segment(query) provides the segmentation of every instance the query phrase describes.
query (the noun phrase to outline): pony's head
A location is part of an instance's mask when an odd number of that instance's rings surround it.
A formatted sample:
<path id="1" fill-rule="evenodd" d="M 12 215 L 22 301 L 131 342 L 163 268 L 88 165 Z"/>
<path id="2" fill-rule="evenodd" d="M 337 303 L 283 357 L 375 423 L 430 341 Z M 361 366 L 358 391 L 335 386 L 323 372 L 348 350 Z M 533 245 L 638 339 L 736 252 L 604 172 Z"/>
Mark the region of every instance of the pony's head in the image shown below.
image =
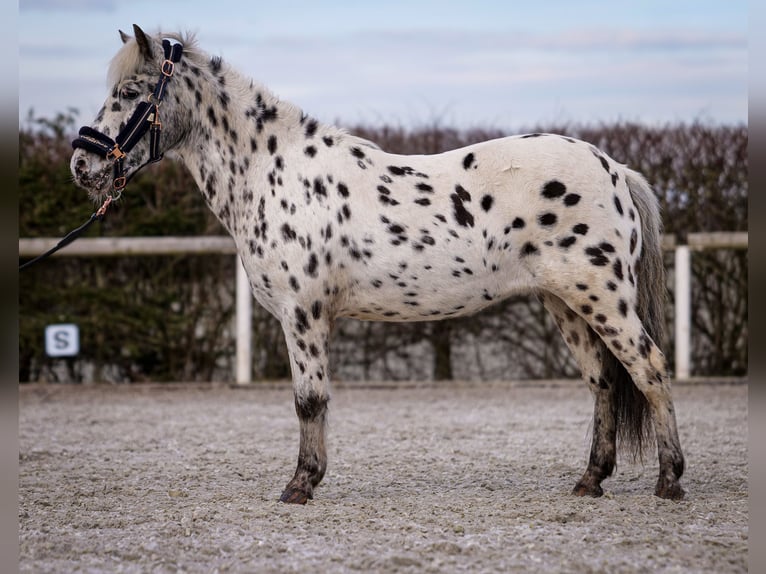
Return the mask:
<path id="1" fill-rule="evenodd" d="M 172 79 L 174 65 L 172 61 L 180 58 L 182 46 L 173 47 L 165 37 L 184 42 L 181 38 L 174 35 L 153 37 L 144 33 L 138 26 L 134 25 L 134 38 L 120 31 L 120 36 L 124 44 L 112 60 L 108 74 L 109 95 L 91 126 L 81 128 L 80 135 L 72 144 L 75 149 L 70 162 L 70 168 L 76 183 L 88 191 L 95 198 L 100 198 L 113 190 L 119 191 L 127 179 L 148 163 L 159 160 L 164 152 L 170 150 L 179 143 L 188 129 L 190 113 L 173 89 L 180 91 L 179 79 Z"/>

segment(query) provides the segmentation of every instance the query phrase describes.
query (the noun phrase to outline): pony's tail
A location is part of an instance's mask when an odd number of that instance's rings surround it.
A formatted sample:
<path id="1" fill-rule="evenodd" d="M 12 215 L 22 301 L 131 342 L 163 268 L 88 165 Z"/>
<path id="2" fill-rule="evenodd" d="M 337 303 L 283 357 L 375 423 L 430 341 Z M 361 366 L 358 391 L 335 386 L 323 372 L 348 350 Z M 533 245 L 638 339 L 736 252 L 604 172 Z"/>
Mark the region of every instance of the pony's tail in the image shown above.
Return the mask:
<path id="1" fill-rule="evenodd" d="M 636 266 L 637 296 L 637 313 L 646 332 L 659 347 L 663 344 L 665 325 L 664 313 L 666 292 L 665 271 L 661 241 L 662 224 L 658 202 L 651 188 L 642 175 L 630 170 L 626 170 L 627 185 L 641 225 L 642 246 Z M 652 436 L 648 400 L 638 389 L 622 363 L 612 354 L 608 353 L 603 362 L 603 376 L 613 382 L 612 406 L 615 413 L 617 436 L 620 447 L 630 453 L 634 459 L 643 460 L 643 453 Z"/>

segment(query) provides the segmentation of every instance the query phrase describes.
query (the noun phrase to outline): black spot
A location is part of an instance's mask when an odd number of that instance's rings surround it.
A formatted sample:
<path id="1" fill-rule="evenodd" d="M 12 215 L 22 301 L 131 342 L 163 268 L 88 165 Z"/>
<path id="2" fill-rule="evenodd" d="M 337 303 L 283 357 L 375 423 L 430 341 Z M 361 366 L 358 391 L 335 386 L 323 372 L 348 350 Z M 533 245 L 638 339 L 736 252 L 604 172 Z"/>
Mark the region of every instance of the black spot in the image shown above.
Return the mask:
<path id="1" fill-rule="evenodd" d="M 270 135 L 267 141 L 267 148 L 270 154 L 272 155 L 276 152 L 277 146 L 277 140 L 276 136 L 272 134 L 273 135 Z"/>
<path id="2" fill-rule="evenodd" d="M 215 174 L 211 173 L 206 183 L 205 189 L 209 198 L 213 199 L 216 195 L 216 187 L 217 180 Z"/>
<path id="3" fill-rule="evenodd" d="M 607 288 L 611 291 L 616 291 L 617 289 L 617 284 L 610 280 L 606 283 Z"/>
<path id="4" fill-rule="evenodd" d="M 331 147 L 334 143 L 334 141 L 332 137 L 328 136 L 324 136 L 322 139 L 322 140 L 327 147 Z"/>
<path id="5" fill-rule="evenodd" d="M 392 175 L 398 176 L 402 176 L 407 174 L 407 173 L 412 171 L 411 168 L 402 167 L 394 166 L 388 166 L 388 168 L 387 168 Z"/>
<path id="6" fill-rule="evenodd" d="M 381 204 L 394 206 L 399 205 L 399 201 L 392 199 L 389 197 L 385 195 L 379 195 L 378 198 Z"/>
<path id="7" fill-rule="evenodd" d="M 598 256 L 603 254 L 601 249 L 600 247 L 596 247 L 590 246 L 592 247 L 587 247 L 585 250 L 586 255 L 591 256 Z"/>
<path id="8" fill-rule="evenodd" d="M 525 227 L 525 222 L 522 218 L 516 217 L 513 221 L 511 226 L 515 229 L 521 229 Z"/>
<path id="9" fill-rule="evenodd" d="M 580 283 L 576 283 L 576 287 L 578 290 L 585 291 L 589 288 L 588 287 L 586 284 Z"/>
<path id="10" fill-rule="evenodd" d="M 599 323 L 604 323 L 607 321 L 607 317 L 605 315 L 601 314 L 596 314 L 594 317 L 596 321 L 601 322 Z"/>
<path id="11" fill-rule="evenodd" d="M 425 193 L 433 193 L 433 188 L 431 185 L 421 182 L 415 186 L 418 191 Z"/>
<path id="12" fill-rule="evenodd" d="M 115 101 L 112 105 L 111 107 L 111 111 L 116 112 L 118 112 L 122 110 L 122 108 L 119 102 Z"/>
<path id="13" fill-rule="evenodd" d="M 309 329 L 308 317 L 305 311 L 300 307 L 296 306 L 294 311 L 296 319 L 296 328 L 299 334 L 303 334 Z"/>
<path id="14" fill-rule="evenodd" d="M 579 194 L 571 193 L 565 196 L 563 201 L 566 206 L 573 206 L 579 203 L 581 197 Z"/>
<path id="15" fill-rule="evenodd" d="M 303 269 L 306 274 L 312 277 L 316 277 L 317 275 L 318 260 L 316 254 L 312 252 L 309 257 L 308 263 Z"/>
<path id="16" fill-rule="evenodd" d="M 221 105 L 224 110 L 227 110 L 230 99 L 229 95 L 224 91 L 223 91 L 218 94 L 219 101 Z"/>
<path id="17" fill-rule="evenodd" d="M 628 308 L 627 303 L 624 299 L 620 299 L 618 303 L 618 309 L 620 313 L 623 317 L 626 317 Z"/>
<path id="18" fill-rule="evenodd" d="M 471 199 L 470 194 L 461 186 L 457 184 L 455 193 L 451 194 L 451 198 L 453 203 L 453 213 L 458 224 L 464 227 L 474 227 L 474 216 L 464 207 L 463 202 Z"/>
<path id="19" fill-rule="evenodd" d="M 624 213 L 622 205 L 619 199 L 615 193 L 614 197 L 614 201 L 615 207 L 618 213 L 622 216 Z"/>
<path id="20" fill-rule="evenodd" d="M 538 223 L 543 226 L 551 226 L 556 224 L 557 220 L 557 216 L 553 213 L 548 212 L 548 213 L 541 214 L 538 218 Z"/>
<path id="21" fill-rule="evenodd" d="M 415 203 L 422 206 L 427 206 L 431 204 L 431 203 L 430 199 L 423 197 L 425 198 L 421 198 L 414 200 L 414 204 Z"/>
<path id="22" fill-rule="evenodd" d="M 318 300 L 316 300 L 312 305 L 311 311 L 312 313 L 312 317 L 316 320 L 317 320 L 321 317 L 322 309 L 322 302 Z"/>
<path id="23" fill-rule="evenodd" d="M 484 195 L 482 198 L 481 202 L 481 206 L 484 211 L 487 212 L 490 210 L 493 204 L 494 200 L 492 196 L 490 195 Z"/>
<path id="24" fill-rule="evenodd" d="M 344 183 L 339 182 L 337 185 L 338 192 L 342 197 L 347 198 L 349 195 L 349 191 L 347 187 Z"/>
<path id="25" fill-rule="evenodd" d="M 586 235 L 589 229 L 588 225 L 584 223 L 580 223 L 580 224 L 575 225 L 572 229 L 574 233 L 581 235 Z"/>
<path id="26" fill-rule="evenodd" d="M 566 193 L 566 186 L 558 180 L 551 180 L 544 185 L 541 193 L 544 198 L 550 199 L 554 199 L 558 198 L 562 196 Z"/>
<path id="27" fill-rule="evenodd" d="M 637 347 L 640 355 L 644 358 L 648 357 L 651 346 L 650 340 L 644 331 L 642 332 L 639 338 L 639 343 Z"/>
<path id="28" fill-rule="evenodd" d="M 307 156 L 312 158 L 316 155 L 317 151 L 316 147 L 314 146 L 307 146 L 304 150 L 304 152 Z"/>
<path id="29" fill-rule="evenodd" d="M 603 250 L 604 252 L 613 253 L 615 252 L 615 249 L 613 245 L 607 242 L 603 242 L 599 244 L 599 248 Z"/>
<path id="30" fill-rule="evenodd" d="M 313 186 L 314 194 L 318 196 L 327 197 L 327 192 L 326 187 L 322 181 L 320 177 L 316 177 Z"/>
<path id="31" fill-rule="evenodd" d="M 281 228 L 282 235 L 285 241 L 287 242 L 295 240 L 297 236 L 295 230 L 291 228 L 289 224 L 284 223 Z"/>
<path id="32" fill-rule="evenodd" d="M 539 252 L 538 248 L 530 242 L 526 242 L 523 246 L 521 250 L 521 257 L 538 254 Z"/>
<path id="33" fill-rule="evenodd" d="M 467 170 L 473 165 L 474 161 L 475 158 L 473 153 L 469 153 L 464 157 L 463 162 L 463 167 L 466 171 Z"/>
<path id="34" fill-rule="evenodd" d="M 296 292 L 298 292 L 300 288 L 299 284 L 296 277 L 291 275 L 289 278 L 289 284 L 292 289 Z"/>
<path id="35" fill-rule="evenodd" d="M 576 237 L 572 236 L 567 236 L 559 241 L 559 246 L 563 248 L 567 248 L 569 247 L 576 242 Z"/>
<path id="36" fill-rule="evenodd" d="M 306 137 L 313 137 L 317 131 L 318 123 L 316 120 L 312 119 L 307 122 L 305 129 L 305 133 Z"/>
<path id="37" fill-rule="evenodd" d="M 634 228 L 631 233 L 630 242 L 630 254 L 633 254 L 635 250 L 637 243 L 637 230 Z"/>
<path id="38" fill-rule="evenodd" d="M 351 151 L 351 155 L 357 158 L 357 159 L 361 159 L 365 158 L 365 155 L 363 151 L 358 147 L 353 147 L 349 150 Z"/>
<path id="39" fill-rule="evenodd" d="M 611 175 L 609 165 L 605 157 L 599 153 L 595 151 L 594 152 L 594 153 L 598 158 L 604 170 Z"/>
<path id="40" fill-rule="evenodd" d="M 220 71 L 222 63 L 222 58 L 219 56 L 213 56 L 210 61 L 209 65 L 211 70 L 215 73 L 217 73 Z"/>
<path id="41" fill-rule="evenodd" d="M 582 305 L 581 308 L 582 313 L 588 315 L 592 314 L 593 310 L 591 306 L 586 304 L 584 305 Z"/>
<path id="42" fill-rule="evenodd" d="M 599 247 L 589 247 L 585 249 L 586 256 L 587 254 L 590 258 L 591 264 L 598 266 L 604 266 L 608 264 L 609 260 L 603 253 Z"/>
<path id="43" fill-rule="evenodd" d="M 217 127 L 218 123 L 215 113 L 212 107 L 213 106 L 209 106 L 207 111 L 207 115 L 210 121 L 214 127 Z"/>
<path id="44" fill-rule="evenodd" d="M 622 281 L 624 276 L 623 274 L 622 263 L 620 259 L 617 259 L 613 264 L 613 270 L 615 275 L 617 279 Z"/>
<path id="45" fill-rule="evenodd" d="M 461 201 L 471 202 L 471 194 L 460 185 L 459 184 L 455 186 L 455 191 Z"/>

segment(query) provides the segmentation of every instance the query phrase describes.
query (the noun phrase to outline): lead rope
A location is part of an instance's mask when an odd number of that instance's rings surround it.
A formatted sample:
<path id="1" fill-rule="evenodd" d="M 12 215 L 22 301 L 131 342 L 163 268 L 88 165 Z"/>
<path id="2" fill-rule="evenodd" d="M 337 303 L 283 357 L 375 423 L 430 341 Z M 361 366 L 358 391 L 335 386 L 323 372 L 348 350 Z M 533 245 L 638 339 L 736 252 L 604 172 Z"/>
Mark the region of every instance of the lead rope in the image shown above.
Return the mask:
<path id="1" fill-rule="evenodd" d="M 79 227 L 73 230 L 63 237 L 55 246 L 44 253 L 19 266 L 19 271 L 23 270 L 31 265 L 52 255 L 78 238 L 83 233 L 96 221 L 103 221 L 109 206 L 114 199 L 110 194 L 104 201 L 100 208 L 90 216 L 89 220 Z"/>

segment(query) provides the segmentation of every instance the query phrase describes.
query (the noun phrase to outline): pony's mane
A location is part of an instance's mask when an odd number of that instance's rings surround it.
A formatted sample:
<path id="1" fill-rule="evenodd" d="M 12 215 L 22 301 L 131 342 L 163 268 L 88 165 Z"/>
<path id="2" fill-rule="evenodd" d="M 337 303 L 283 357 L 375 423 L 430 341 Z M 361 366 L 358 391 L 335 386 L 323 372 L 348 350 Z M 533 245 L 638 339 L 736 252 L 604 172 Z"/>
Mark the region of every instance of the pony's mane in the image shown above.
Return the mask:
<path id="1" fill-rule="evenodd" d="M 121 48 L 112 59 L 109 65 L 107 76 L 108 87 L 114 86 L 129 76 L 138 73 L 143 66 L 144 61 L 137 43 L 134 38 L 130 38 Z M 202 65 L 209 57 L 203 52 L 199 51 L 195 34 L 191 32 L 180 33 L 174 32 L 167 33 L 159 32 L 151 35 L 152 38 L 166 38 L 179 42 L 184 46 L 183 53 L 184 59 L 194 62 L 198 65 Z"/>

